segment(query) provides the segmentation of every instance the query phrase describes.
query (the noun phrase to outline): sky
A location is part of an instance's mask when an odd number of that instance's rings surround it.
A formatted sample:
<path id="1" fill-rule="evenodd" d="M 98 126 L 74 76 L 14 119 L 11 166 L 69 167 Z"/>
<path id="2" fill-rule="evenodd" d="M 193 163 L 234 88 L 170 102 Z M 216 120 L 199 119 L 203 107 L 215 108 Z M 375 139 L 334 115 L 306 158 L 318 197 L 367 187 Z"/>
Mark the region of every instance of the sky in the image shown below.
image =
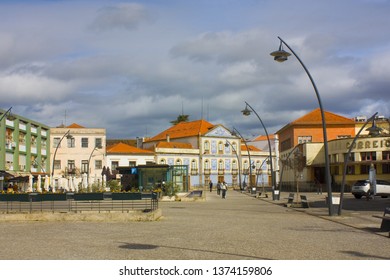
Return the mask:
<path id="1" fill-rule="evenodd" d="M 324 110 L 350 118 L 364 115 L 369 117 L 375 113 L 385 117 L 390 117 L 390 16 L 390 1 L 378 0 L 149 0 L 141 1 L 91 0 L 0 0 L 0 108 L 6 110 L 11 107 L 13 113 L 53 127 L 75 123 L 92 128 L 106 128 L 107 139 L 120 138 L 151 137 L 170 127 L 170 122 L 182 114 L 189 115 L 190 120 L 204 119 L 214 124 L 220 124 L 231 130 L 235 128 L 247 137 L 266 134 L 256 115 L 242 116 L 246 101 L 258 114 L 270 134 L 274 133 L 290 122 L 319 107 L 314 89 L 304 69 L 293 54 L 283 63 L 275 62 L 269 54 L 279 48 L 279 36 L 290 46 L 307 67 L 318 89 Z M 284 44 L 283 50 L 290 51 Z"/>

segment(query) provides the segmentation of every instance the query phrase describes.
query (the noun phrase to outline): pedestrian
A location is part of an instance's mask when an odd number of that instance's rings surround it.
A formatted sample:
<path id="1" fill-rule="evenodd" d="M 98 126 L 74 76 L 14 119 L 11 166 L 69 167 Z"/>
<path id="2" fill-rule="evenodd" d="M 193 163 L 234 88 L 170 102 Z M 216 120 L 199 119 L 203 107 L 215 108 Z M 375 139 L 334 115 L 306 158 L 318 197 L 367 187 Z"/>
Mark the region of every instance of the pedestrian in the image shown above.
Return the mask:
<path id="1" fill-rule="evenodd" d="M 217 195 L 220 195 L 221 189 L 221 183 L 222 182 L 218 181 L 217 186 Z"/>
<path id="2" fill-rule="evenodd" d="M 213 183 L 210 179 L 209 186 L 210 192 L 212 192 L 213 184 Z"/>
<path id="3" fill-rule="evenodd" d="M 226 198 L 227 186 L 225 182 L 224 181 L 221 185 L 222 197 L 222 199 L 225 199 Z"/>

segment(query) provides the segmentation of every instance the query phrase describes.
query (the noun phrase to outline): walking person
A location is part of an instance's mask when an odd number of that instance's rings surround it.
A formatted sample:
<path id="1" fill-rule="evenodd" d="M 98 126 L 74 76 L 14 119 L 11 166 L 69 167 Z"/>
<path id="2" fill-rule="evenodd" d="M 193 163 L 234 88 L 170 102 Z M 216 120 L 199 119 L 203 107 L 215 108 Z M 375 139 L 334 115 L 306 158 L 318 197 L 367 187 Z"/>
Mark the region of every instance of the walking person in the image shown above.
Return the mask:
<path id="1" fill-rule="evenodd" d="M 222 182 L 218 181 L 217 186 L 217 195 L 220 195 L 221 189 L 221 183 Z"/>
<path id="2" fill-rule="evenodd" d="M 221 185 L 222 197 L 222 199 L 225 199 L 226 198 L 227 186 L 225 182 L 224 181 Z"/>
<path id="3" fill-rule="evenodd" d="M 210 192 L 212 192 L 213 184 L 213 183 L 210 179 L 209 186 Z"/>

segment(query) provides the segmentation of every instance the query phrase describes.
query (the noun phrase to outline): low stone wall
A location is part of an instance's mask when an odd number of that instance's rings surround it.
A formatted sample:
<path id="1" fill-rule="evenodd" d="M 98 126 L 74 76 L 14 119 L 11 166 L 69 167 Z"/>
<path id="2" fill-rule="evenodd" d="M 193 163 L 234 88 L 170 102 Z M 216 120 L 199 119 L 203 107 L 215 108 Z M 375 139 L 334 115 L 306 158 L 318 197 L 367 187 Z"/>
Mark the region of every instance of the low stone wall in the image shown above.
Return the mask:
<path id="1" fill-rule="evenodd" d="M 30 221 L 53 222 L 59 221 L 70 222 L 117 222 L 148 221 L 156 221 L 162 217 L 162 212 L 160 208 L 156 210 L 147 212 L 143 211 L 115 212 L 105 212 L 89 211 L 73 213 L 46 212 L 20 213 L 0 213 L 0 222 L 21 222 Z"/>

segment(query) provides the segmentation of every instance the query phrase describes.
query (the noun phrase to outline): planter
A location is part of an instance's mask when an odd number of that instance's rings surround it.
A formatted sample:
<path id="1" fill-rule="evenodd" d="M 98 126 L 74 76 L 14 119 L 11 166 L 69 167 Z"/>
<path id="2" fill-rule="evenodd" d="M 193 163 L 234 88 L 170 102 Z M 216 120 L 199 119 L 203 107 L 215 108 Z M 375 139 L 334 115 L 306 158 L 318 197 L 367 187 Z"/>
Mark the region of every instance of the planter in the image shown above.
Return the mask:
<path id="1" fill-rule="evenodd" d="M 112 193 L 112 200 L 141 200 L 142 198 L 142 194 L 140 193 Z"/>
<path id="2" fill-rule="evenodd" d="M 81 201 L 98 200 L 103 200 L 103 193 L 75 193 L 74 196 L 73 195 L 75 201 Z"/>
<path id="3" fill-rule="evenodd" d="M 24 202 L 28 202 L 30 201 L 30 197 L 28 193 L 24 193 L 26 194 L 0 194 L 0 201 L 15 201 Z"/>
<path id="4" fill-rule="evenodd" d="M 68 198 L 67 197 L 65 193 L 49 193 L 45 194 L 38 194 L 36 202 L 37 201 L 64 201 Z"/>

